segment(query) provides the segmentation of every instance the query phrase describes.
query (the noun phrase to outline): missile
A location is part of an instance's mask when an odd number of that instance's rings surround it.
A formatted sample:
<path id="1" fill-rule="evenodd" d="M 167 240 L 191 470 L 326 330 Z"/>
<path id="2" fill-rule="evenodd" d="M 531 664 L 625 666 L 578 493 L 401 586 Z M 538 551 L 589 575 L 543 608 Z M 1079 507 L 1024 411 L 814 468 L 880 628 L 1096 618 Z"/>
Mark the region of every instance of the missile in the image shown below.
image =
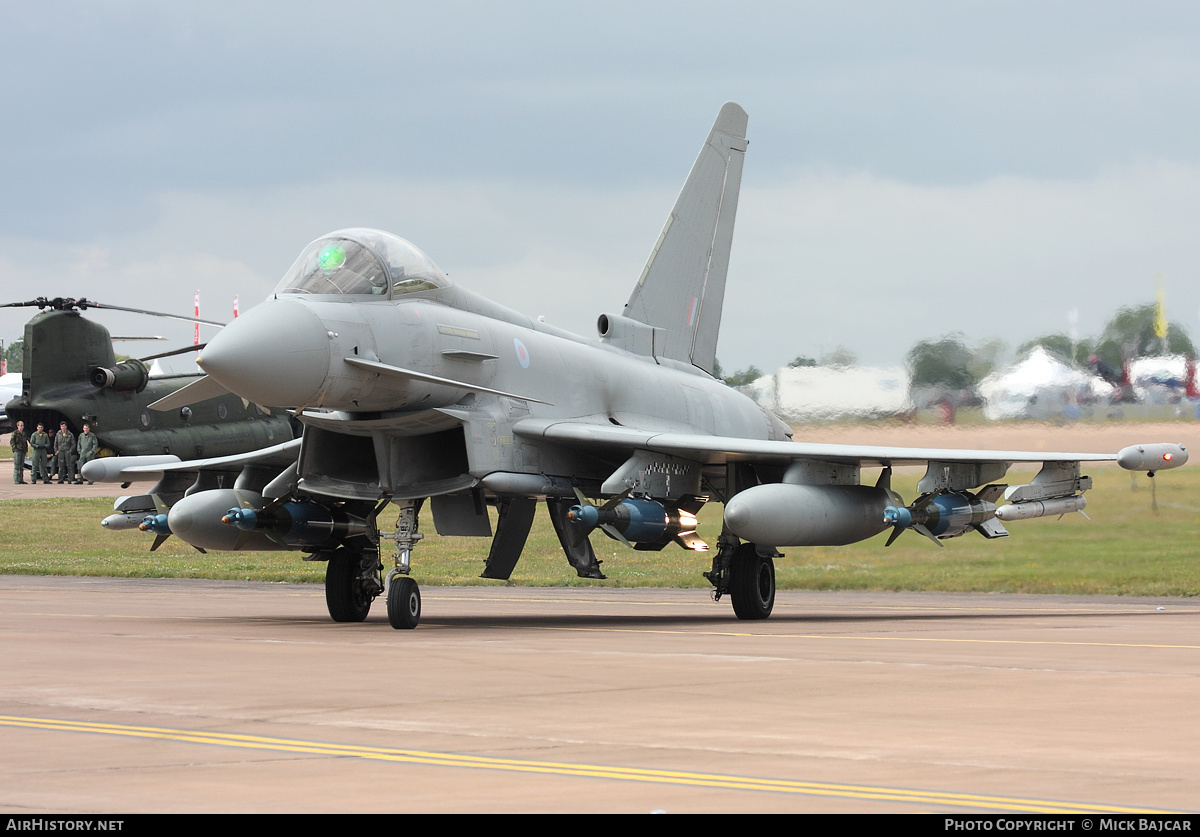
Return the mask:
<path id="1" fill-rule="evenodd" d="M 994 516 L 1003 521 L 1009 521 L 1029 519 L 1052 515 L 1059 515 L 1083 510 L 1087 504 L 1085 496 L 1080 495 L 1068 497 L 1055 498 L 1039 501 L 1032 501 L 1015 503 L 997 508 Z"/>
<path id="2" fill-rule="evenodd" d="M 123 530 L 137 529 L 147 516 L 149 512 L 143 511 L 124 513 L 116 513 L 109 516 L 101 521 L 101 525 L 108 529 L 116 531 Z"/>
<path id="3" fill-rule="evenodd" d="M 283 546 L 308 548 L 340 542 L 346 538 L 368 534 L 369 527 L 365 519 L 310 502 L 289 502 L 267 507 L 262 502 L 253 505 L 243 505 L 228 509 L 221 519 L 221 523 L 241 531 L 259 533 Z"/>
<path id="4" fill-rule="evenodd" d="M 670 522 L 665 506 L 652 500 L 626 498 L 610 509 L 592 505 L 575 505 L 568 512 L 567 518 L 590 531 L 601 526 L 611 526 L 632 542 L 655 541 L 666 533 Z"/>
<path id="5" fill-rule="evenodd" d="M 697 520 L 693 514 L 683 509 L 671 508 L 657 501 L 639 498 L 625 498 L 615 503 L 610 501 L 601 506 L 583 502 L 570 508 L 566 518 L 577 526 L 582 538 L 597 527 L 613 538 L 632 544 L 637 543 L 652 544 L 677 538 L 688 548 L 703 552 L 708 546 L 695 535 Z"/>
<path id="6" fill-rule="evenodd" d="M 481 482 L 485 488 L 498 494 L 524 496 L 572 496 L 573 483 L 568 479 L 537 474 L 526 474 L 503 472 L 494 472 L 482 478 Z"/>
<path id="7" fill-rule="evenodd" d="M 889 543 L 893 541 L 900 531 L 911 528 L 932 539 L 957 537 L 971 529 L 986 525 L 995 512 L 994 504 L 964 492 L 946 492 L 929 496 L 907 507 L 889 506 L 883 510 L 882 522 L 896 529 Z M 1005 536 L 1000 528 L 992 537 Z"/>

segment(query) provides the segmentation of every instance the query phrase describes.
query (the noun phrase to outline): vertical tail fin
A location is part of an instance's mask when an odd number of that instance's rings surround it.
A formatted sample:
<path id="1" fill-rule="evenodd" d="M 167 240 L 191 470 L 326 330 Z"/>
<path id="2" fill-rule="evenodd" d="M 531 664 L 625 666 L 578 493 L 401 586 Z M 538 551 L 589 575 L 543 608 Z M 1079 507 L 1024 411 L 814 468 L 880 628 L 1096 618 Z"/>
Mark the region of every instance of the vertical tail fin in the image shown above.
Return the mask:
<path id="1" fill-rule="evenodd" d="M 733 102 L 724 104 L 700 153 L 624 310 L 625 316 L 666 331 L 664 346 L 655 349 L 657 355 L 693 364 L 709 373 L 713 370 L 746 142 L 747 113 Z"/>

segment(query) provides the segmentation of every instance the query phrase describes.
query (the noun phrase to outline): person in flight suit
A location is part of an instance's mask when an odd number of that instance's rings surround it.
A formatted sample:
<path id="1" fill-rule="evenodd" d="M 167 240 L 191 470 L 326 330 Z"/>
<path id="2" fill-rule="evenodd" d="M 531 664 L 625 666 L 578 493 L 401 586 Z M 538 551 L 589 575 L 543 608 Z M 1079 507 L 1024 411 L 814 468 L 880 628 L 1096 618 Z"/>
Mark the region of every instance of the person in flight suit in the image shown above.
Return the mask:
<path id="1" fill-rule="evenodd" d="M 47 464 L 51 443 L 51 438 L 44 428 L 44 423 L 38 422 L 36 431 L 30 436 L 29 444 L 32 449 L 31 460 L 31 480 L 35 485 L 39 478 L 45 483 L 49 484 L 49 477 Z"/>
<path id="2" fill-rule="evenodd" d="M 24 464 L 29 446 L 29 439 L 24 430 L 24 421 L 17 421 L 16 429 L 10 438 L 10 445 L 13 456 L 13 478 L 14 484 L 25 484 L 23 477 Z"/>
<path id="3" fill-rule="evenodd" d="M 90 432 L 90 427 L 89 423 L 84 423 L 77 442 L 78 457 L 75 469 L 75 484 L 83 484 L 81 472 L 84 465 L 96 458 L 98 449 L 97 437 Z M 94 481 L 88 480 L 90 486 Z"/>
<path id="4" fill-rule="evenodd" d="M 58 432 L 55 437 L 54 446 L 57 462 L 58 484 L 71 482 L 73 477 L 73 468 L 76 443 L 75 437 L 69 430 L 66 422 L 62 421 Z"/>

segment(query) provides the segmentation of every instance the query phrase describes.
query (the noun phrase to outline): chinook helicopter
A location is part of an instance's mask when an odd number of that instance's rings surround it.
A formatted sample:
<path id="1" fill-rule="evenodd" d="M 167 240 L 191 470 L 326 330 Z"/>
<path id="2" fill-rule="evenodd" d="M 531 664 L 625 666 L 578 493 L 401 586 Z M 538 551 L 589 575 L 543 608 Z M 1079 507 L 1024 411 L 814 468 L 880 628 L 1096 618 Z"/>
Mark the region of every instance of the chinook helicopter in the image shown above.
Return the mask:
<path id="1" fill-rule="evenodd" d="M 115 310 L 195 322 L 220 327 L 224 324 L 195 318 L 99 303 L 88 299 L 46 298 L 6 304 L 0 307 L 36 307 L 42 310 L 24 326 L 21 393 L 5 405 L 10 422 L 23 421 L 30 431 L 39 423 L 55 430 L 63 420 L 76 436 L 86 421 L 98 439 L 101 456 L 173 455 L 185 460 L 247 452 L 291 440 L 295 434 L 290 416 L 233 396 L 210 398 L 170 412 L 151 411 L 147 406 L 198 379 L 198 374 L 151 376 L 148 362 L 204 347 L 192 346 L 139 359 L 117 361 L 108 329 L 83 315 L 88 308 Z"/>

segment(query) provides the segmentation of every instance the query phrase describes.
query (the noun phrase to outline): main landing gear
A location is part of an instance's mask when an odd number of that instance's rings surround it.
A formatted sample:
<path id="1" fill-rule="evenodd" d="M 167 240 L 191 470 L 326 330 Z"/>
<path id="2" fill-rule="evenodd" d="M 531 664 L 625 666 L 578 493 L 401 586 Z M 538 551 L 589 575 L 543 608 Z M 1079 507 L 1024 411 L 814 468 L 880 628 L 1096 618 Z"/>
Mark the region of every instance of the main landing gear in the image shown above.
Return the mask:
<path id="1" fill-rule="evenodd" d="M 382 568 L 377 551 L 359 553 L 343 546 L 329 553 L 325 583 L 327 608 L 332 619 L 337 622 L 360 622 L 366 619 L 373 601 L 383 590 L 380 574 Z"/>
<path id="2" fill-rule="evenodd" d="M 374 599 L 385 592 L 389 622 L 394 629 L 413 629 L 419 624 L 421 615 L 421 597 L 418 585 L 409 575 L 412 548 L 423 537 L 417 530 L 417 514 L 420 502 L 407 501 L 400 504 L 400 515 L 395 533 L 391 535 L 379 535 L 374 526 L 374 514 L 370 516 L 369 548 L 362 551 L 343 545 L 331 551 L 316 551 L 310 560 L 328 561 L 325 582 L 326 603 L 331 618 L 337 622 L 361 622 L 365 620 Z M 388 572 L 385 583 L 378 545 L 379 538 L 396 541 L 395 567 Z"/>
<path id="3" fill-rule="evenodd" d="M 781 557 L 774 549 L 766 551 L 751 543 L 740 543 L 736 537 L 729 533 L 722 533 L 711 571 L 704 574 L 714 586 L 714 601 L 729 593 L 735 614 L 740 620 L 765 620 L 772 612 L 775 598 L 776 586 L 773 557 Z"/>

